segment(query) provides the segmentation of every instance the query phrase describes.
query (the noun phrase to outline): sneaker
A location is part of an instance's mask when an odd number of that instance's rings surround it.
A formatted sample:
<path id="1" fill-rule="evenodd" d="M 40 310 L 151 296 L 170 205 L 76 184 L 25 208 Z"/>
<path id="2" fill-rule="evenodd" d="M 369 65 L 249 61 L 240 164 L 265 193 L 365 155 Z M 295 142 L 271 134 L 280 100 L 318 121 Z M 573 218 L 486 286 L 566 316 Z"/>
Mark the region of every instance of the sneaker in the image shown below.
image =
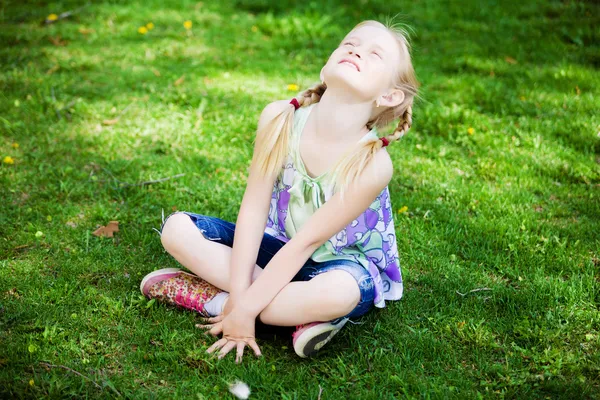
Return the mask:
<path id="1" fill-rule="evenodd" d="M 178 306 L 195 311 L 206 317 L 211 317 L 204 309 L 204 305 L 215 297 L 221 290 L 208 282 L 195 275 L 188 273 L 176 268 L 167 268 L 154 271 L 145 276 L 140 285 L 140 289 L 143 295 L 150 299 L 155 298 L 164 303 Z"/>
<path id="2" fill-rule="evenodd" d="M 347 322 L 349 318 L 339 318 L 335 320 L 326 322 L 316 322 L 297 326 L 296 331 L 292 334 L 293 338 L 293 346 L 296 354 L 303 358 L 311 356 L 319 350 L 335 336 Z"/>

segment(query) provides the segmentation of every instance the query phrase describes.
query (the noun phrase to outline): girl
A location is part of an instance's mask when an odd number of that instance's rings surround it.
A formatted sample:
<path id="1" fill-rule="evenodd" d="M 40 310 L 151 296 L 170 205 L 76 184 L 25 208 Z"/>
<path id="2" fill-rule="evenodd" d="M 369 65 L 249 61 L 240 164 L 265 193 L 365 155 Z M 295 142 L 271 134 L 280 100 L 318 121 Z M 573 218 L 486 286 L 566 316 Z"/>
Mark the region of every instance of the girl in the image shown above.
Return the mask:
<path id="1" fill-rule="evenodd" d="M 350 318 L 360 317 L 374 307 L 385 307 L 385 300 L 401 299 L 403 288 L 388 186 L 393 172 L 392 160 L 384 148 L 404 135 L 411 125 L 412 105 L 419 85 L 412 67 L 407 36 L 404 32 L 375 21 L 366 21 L 355 26 L 334 51 L 321 71 L 321 83 L 291 100 L 277 101 L 267 105 L 260 116 L 248 180 L 236 224 L 213 217 L 178 211 L 164 220 L 160 231 L 163 247 L 194 275 L 172 268 L 152 272 L 140 282 L 143 295 L 197 311 L 207 318 L 208 325 L 196 325 L 207 329 L 214 335 L 224 335 L 206 351 L 211 353 L 219 349 L 219 359 L 235 348 L 237 353 L 236 362 L 240 362 L 246 345 L 250 346 L 259 357 L 261 353 L 255 341 L 255 318 L 266 324 L 298 327 L 293 335 L 294 350 L 301 358 L 311 355 L 331 339 Z M 377 129 L 396 119 L 400 119 L 393 135 L 378 138 Z"/>

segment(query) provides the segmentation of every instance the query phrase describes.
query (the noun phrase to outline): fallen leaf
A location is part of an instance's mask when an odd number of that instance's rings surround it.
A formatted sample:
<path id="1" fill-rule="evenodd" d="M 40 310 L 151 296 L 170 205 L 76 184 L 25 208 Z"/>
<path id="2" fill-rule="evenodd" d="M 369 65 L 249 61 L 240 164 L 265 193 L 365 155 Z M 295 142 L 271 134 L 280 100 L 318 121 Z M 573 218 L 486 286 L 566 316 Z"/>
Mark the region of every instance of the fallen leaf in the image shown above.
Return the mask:
<path id="1" fill-rule="evenodd" d="M 514 58 L 507 56 L 506 58 L 505 56 L 505 61 L 511 64 L 517 64 L 517 60 L 514 59 Z"/>
<path id="2" fill-rule="evenodd" d="M 49 69 L 46 73 L 47 75 L 51 75 L 52 74 L 58 70 L 59 70 L 60 66 L 57 64 L 55 65 Z"/>
<path id="3" fill-rule="evenodd" d="M 184 81 L 185 79 L 185 75 L 183 75 L 173 83 L 175 84 L 173 85 L 177 86 L 181 85 Z"/>
<path id="4" fill-rule="evenodd" d="M 102 124 L 107 125 L 114 125 L 119 122 L 119 118 L 113 118 L 115 119 L 110 119 L 104 120 L 103 119 Z"/>
<path id="5" fill-rule="evenodd" d="M 76 229 L 77 225 L 75 222 L 71 221 L 67 221 L 65 225 L 69 227 L 74 229 L 75 227 Z"/>
<path id="6" fill-rule="evenodd" d="M 95 231 L 94 230 L 93 235 L 100 237 L 113 237 L 114 232 L 118 232 L 119 231 L 118 226 L 119 222 L 117 221 L 110 221 L 107 225 L 106 227 L 102 226 Z"/>
<path id="7" fill-rule="evenodd" d="M 161 75 L 160 71 L 155 68 L 152 68 L 152 72 L 153 72 L 155 76 L 160 77 Z"/>
<path id="8" fill-rule="evenodd" d="M 58 46 L 60 47 L 64 46 L 68 44 L 68 42 L 64 40 L 62 40 L 60 36 L 52 37 L 54 36 L 49 36 L 48 38 L 52 43 L 54 46 Z"/>
<path id="9" fill-rule="evenodd" d="M 579 96 L 581 93 L 581 91 L 579 87 L 577 86 L 575 87 L 577 96 Z"/>
<path id="10" fill-rule="evenodd" d="M 78 31 L 82 34 L 84 35 L 88 35 L 88 34 L 96 32 L 93 30 L 95 29 L 87 29 L 89 28 L 80 27 Z"/>

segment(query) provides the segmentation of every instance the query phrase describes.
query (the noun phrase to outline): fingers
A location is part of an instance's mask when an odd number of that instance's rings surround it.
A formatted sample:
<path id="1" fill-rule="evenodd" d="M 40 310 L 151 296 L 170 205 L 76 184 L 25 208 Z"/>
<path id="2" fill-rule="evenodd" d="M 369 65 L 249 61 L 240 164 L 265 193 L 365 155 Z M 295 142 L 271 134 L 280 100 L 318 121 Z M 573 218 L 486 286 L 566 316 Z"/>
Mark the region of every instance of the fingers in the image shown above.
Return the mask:
<path id="1" fill-rule="evenodd" d="M 210 347 L 207 349 L 207 353 L 211 353 L 217 349 L 219 349 L 223 347 L 228 341 L 228 339 L 224 338 L 222 338 L 216 342 Z"/>
<path id="2" fill-rule="evenodd" d="M 240 363 L 242 360 L 244 350 L 246 343 L 242 342 L 238 342 L 237 345 L 236 359 L 236 363 Z"/>
<path id="3" fill-rule="evenodd" d="M 217 336 L 223 331 L 223 326 L 222 322 L 217 322 L 219 323 L 211 324 L 196 324 L 195 327 L 200 329 L 204 329 L 205 330 L 205 334 L 208 333 L 216 337 Z"/>
<path id="4" fill-rule="evenodd" d="M 233 340 L 229 340 L 221 349 L 218 356 L 218 359 L 221 359 L 235 347 L 236 347 L 236 341 Z"/>
<path id="5" fill-rule="evenodd" d="M 249 341 L 248 339 L 248 344 L 254 351 L 257 357 L 262 355 L 259 347 L 254 339 L 250 339 Z"/>
<path id="6" fill-rule="evenodd" d="M 223 338 L 213 344 L 207 351 L 207 353 L 213 353 L 215 350 L 220 349 L 218 353 L 218 359 L 222 359 L 234 348 L 236 348 L 236 363 L 240 363 L 242 360 L 245 346 L 247 345 L 251 347 L 254 351 L 256 355 L 260 357 L 262 355 L 259 347 L 254 339 L 251 339 L 246 341 Z"/>
<path id="7" fill-rule="evenodd" d="M 217 316 L 204 319 L 204 321 L 210 324 L 213 324 L 221 321 L 224 319 L 224 315 L 222 314 L 221 314 Z"/>
<path id="8" fill-rule="evenodd" d="M 223 330 L 223 325 L 220 321 L 219 323 L 215 324 L 209 331 L 210 334 L 214 336 L 218 336 Z"/>

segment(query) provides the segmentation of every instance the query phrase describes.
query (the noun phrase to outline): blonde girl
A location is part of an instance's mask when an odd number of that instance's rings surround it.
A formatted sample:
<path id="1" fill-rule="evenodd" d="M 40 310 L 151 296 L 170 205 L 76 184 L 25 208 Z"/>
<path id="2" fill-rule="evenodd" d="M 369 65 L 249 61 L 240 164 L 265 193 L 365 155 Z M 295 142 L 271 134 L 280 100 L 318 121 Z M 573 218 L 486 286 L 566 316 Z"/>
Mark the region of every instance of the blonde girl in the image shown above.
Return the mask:
<path id="1" fill-rule="evenodd" d="M 276 101 L 267 105 L 260 116 L 247 185 L 235 224 L 218 218 L 187 212 L 177 212 L 162 220 L 161 241 L 166 251 L 194 274 L 171 268 L 154 271 L 142 279 L 141 290 L 146 296 L 197 311 L 207 318 L 204 327 L 214 335 L 223 334 L 207 351 L 218 352 L 220 358 L 235 349 L 237 362 L 241 361 L 245 346 L 250 346 L 257 356 L 262 354 L 255 340 L 255 319 L 270 325 L 297 327 L 293 335 L 294 350 L 301 358 L 311 355 L 331 339 L 349 319 L 359 317 L 375 307 L 385 307 L 385 300 L 399 300 L 403 289 L 388 183 L 393 175 L 393 164 L 385 147 L 401 138 L 411 126 L 413 102 L 419 85 L 411 61 L 409 43 L 405 31 L 373 21 L 364 21 L 353 28 L 332 53 L 320 73 L 321 83 L 290 100 Z M 379 138 L 377 129 L 397 120 L 397 126 L 391 135 Z"/>

